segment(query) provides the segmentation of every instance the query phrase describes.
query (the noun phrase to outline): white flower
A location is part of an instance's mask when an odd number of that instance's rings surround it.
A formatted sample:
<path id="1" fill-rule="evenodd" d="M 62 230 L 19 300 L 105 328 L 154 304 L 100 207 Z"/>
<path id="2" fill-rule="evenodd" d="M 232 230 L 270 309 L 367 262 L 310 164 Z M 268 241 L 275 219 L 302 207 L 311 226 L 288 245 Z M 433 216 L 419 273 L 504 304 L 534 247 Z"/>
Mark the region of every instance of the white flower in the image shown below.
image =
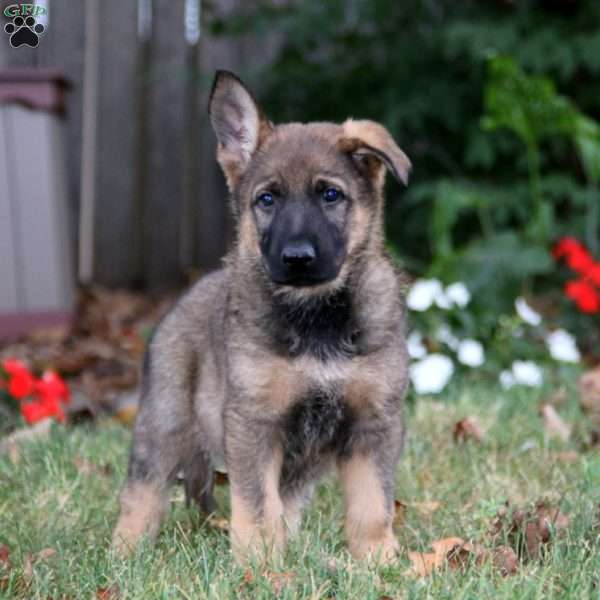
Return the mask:
<path id="1" fill-rule="evenodd" d="M 515 378 L 511 370 L 503 370 L 499 376 L 499 380 L 502 387 L 507 390 L 511 388 L 515 385 Z"/>
<path id="2" fill-rule="evenodd" d="M 515 361 L 512 365 L 512 373 L 516 383 L 532 387 L 539 387 L 543 381 L 543 375 L 541 369 L 534 362 L 528 361 Z"/>
<path id="3" fill-rule="evenodd" d="M 445 291 L 446 297 L 454 304 L 461 308 L 467 306 L 471 299 L 471 295 L 468 289 L 463 282 L 455 282 L 447 287 Z"/>
<path id="4" fill-rule="evenodd" d="M 457 357 L 462 364 L 472 367 L 480 367 L 485 361 L 484 349 L 481 343 L 472 339 L 465 339 L 458 344 Z"/>
<path id="5" fill-rule="evenodd" d="M 459 341 L 457 337 L 451 332 L 450 328 L 446 325 L 441 325 L 437 330 L 435 335 L 438 340 L 446 345 L 453 350 L 457 350 L 459 345 Z"/>
<path id="6" fill-rule="evenodd" d="M 407 348 L 409 356 L 414 359 L 419 359 L 425 357 L 427 353 L 427 350 L 423 343 L 423 339 L 421 334 L 417 330 L 410 333 L 407 339 Z"/>
<path id="7" fill-rule="evenodd" d="M 450 300 L 442 289 L 439 294 L 435 298 L 435 304 L 440 308 L 446 310 L 452 308 L 453 304 L 451 300 Z"/>
<path id="8" fill-rule="evenodd" d="M 409 292 L 406 300 L 408 308 L 412 310 L 422 312 L 428 310 L 432 305 L 437 297 L 443 295 L 443 290 L 442 285 L 439 280 L 435 279 L 426 280 L 424 279 L 420 279 L 415 282 Z"/>
<path id="9" fill-rule="evenodd" d="M 521 319 L 532 326 L 536 326 L 540 324 L 542 319 L 539 313 L 538 313 L 532 308 L 529 305 L 524 298 L 518 297 L 515 302 L 515 307 L 518 314 Z"/>
<path id="10" fill-rule="evenodd" d="M 447 356 L 440 354 L 430 354 L 430 355 L 415 363 L 410 366 L 410 377 L 415 389 L 418 394 L 435 393 L 440 393 L 450 380 L 454 372 L 454 366 L 452 360 Z"/>
<path id="11" fill-rule="evenodd" d="M 579 362 L 581 356 L 576 344 L 575 338 L 569 333 L 561 328 L 553 332 L 548 334 L 546 338 L 546 344 L 552 357 L 556 360 L 575 363 Z"/>

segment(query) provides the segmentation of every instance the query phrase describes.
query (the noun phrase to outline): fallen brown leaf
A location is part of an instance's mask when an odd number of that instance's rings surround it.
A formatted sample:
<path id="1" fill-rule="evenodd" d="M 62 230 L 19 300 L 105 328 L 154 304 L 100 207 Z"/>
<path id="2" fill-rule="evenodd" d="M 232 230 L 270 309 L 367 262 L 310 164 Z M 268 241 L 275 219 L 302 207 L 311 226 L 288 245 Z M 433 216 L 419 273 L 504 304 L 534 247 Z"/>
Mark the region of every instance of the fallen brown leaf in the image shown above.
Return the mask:
<path id="1" fill-rule="evenodd" d="M 431 543 L 434 553 L 408 552 L 408 556 L 411 562 L 414 572 L 420 577 L 424 577 L 430 575 L 433 571 L 446 563 L 448 553 L 456 548 L 461 546 L 465 543 L 463 539 L 456 537 L 451 537 L 438 540 Z"/>
<path id="2" fill-rule="evenodd" d="M 118 600 L 121 596 L 119 586 L 115 583 L 108 587 L 104 588 L 99 588 L 96 592 L 96 600 Z"/>
<path id="3" fill-rule="evenodd" d="M 505 545 L 501 545 L 494 550 L 492 560 L 494 565 L 500 572 L 503 576 L 514 575 L 517 571 L 519 562 L 516 554 L 513 549 Z"/>
<path id="4" fill-rule="evenodd" d="M 214 515 L 210 515 L 206 521 L 207 524 L 212 528 L 225 532 L 229 532 L 229 523 L 226 518 L 218 517 Z"/>
<path id="5" fill-rule="evenodd" d="M 468 417 L 459 421 L 454 425 L 453 432 L 453 438 L 455 442 L 464 442 L 469 440 L 473 440 L 480 443 L 484 440 L 484 432 L 477 418 L 475 417 Z"/>
<path id="6" fill-rule="evenodd" d="M 55 555 L 57 551 L 53 548 L 49 547 L 41 550 L 35 555 L 35 559 L 43 561 Z"/>
<path id="7" fill-rule="evenodd" d="M 0 544 L 0 566 L 10 567 L 11 566 L 10 559 L 10 550 L 8 546 L 4 544 Z"/>
<path id="8" fill-rule="evenodd" d="M 572 463 L 580 461 L 580 455 L 575 451 L 565 451 L 563 452 L 557 452 L 553 455 L 558 461 L 566 463 Z"/>
<path id="9" fill-rule="evenodd" d="M 447 552 L 446 559 L 450 568 L 454 570 L 465 570 L 473 560 L 477 565 L 481 565 L 488 558 L 488 552 L 483 546 L 467 542 L 460 545 L 456 545 Z"/>
<path id="10" fill-rule="evenodd" d="M 428 502 L 412 502 L 407 504 L 408 507 L 413 508 L 423 516 L 426 517 L 430 516 L 441 507 L 441 503 L 437 501 L 430 501 Z"/>
<path id="11" fill-rule="evenodd" d="M 399 500 L 394 500 L 394 511 L 393 526 L 400 526 L 404 524 L 406 516 L 407 505 Z"/>
<path id="12" fill-rule="evenodd" d="M 493 539 L 507 538 L 518 555 L 525 559 L 537 559 L 540 555 L 543 548 L 550 543 L 553 537 L 560 537 L 569 525 L 570 519 L 556 507 L 552 506 L 545 502 L 539 502 L 533 509 L 527 510 L 516 509 L 512 513 L 507 509 L 503 510 L 498 516 L 493 525 L 492 535 Z"/>
<path id="13" fill-rule="evenodd" d="M 228 476 L 228 474 L 220 471 L 214 471 L 214 484 L 217 486 L 221 486 L 228 485 L 229 481 Z"/>
<path id="14" fill-rule="evenodd" d="M 10 572 L 12 568 L 10 557 L 10 551 L 8 546 L 0 543 L 0 592 L 8 587 L 10 576 Z"/>
<path id="15" fill-rule="evenodd" d="M 571 426 L 564 421 L 557 412 L 555 408 L 550 404 L 544 403 L 540 408 L 540 412 L 543 419 L 544 425 L 549 434 L 559 438 L 564 441 L 568 441 L 571 435 Z"/>
<path id="16" fill-rule="evenodd" d="M 112 468 L 110 464 L 106 464 L 98 465 L 81 456 L 77 456 L 72 460 L 78 472 L 85 476 L 99 475 L 108 476 L 112 473 Z"/>
<path id="17" fill-rule="evenodd" d="M 274 572 L 266 571 L 262 574 L 267 578 L 271 585 L 275 596 L 279 596 L 281 594 L 285 587 L 289 585 L 293 580 L 296 574 L 292 572 Z"/>
<path id="18" fill-rule="evenodd" d="M 125 426 L 130 427 L 134 424 L 137 414 L 138 410 L 136 406 L 126 406 L 117 410 L 114 417 L 118 422 Z"/>

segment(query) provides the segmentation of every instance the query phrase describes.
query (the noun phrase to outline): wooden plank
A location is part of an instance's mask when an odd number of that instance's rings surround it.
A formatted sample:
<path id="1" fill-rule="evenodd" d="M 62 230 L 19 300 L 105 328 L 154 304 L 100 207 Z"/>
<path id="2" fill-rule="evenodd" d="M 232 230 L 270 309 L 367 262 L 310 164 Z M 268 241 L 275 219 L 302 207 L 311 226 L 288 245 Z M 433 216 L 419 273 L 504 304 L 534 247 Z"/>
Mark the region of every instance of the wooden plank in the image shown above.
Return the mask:
<path id="1" fill-rule="evenodd" d="M 148 283 L 153 286 L 168 286 L 178 283 L 181 278 L 180 239 L 182 202 L 184 191 L 185 102 L 186 62 L 186 44 L 184 28 L 184 2 L 153 2 L 153 32 L 151 54 L 149 109 L 149 168 L 146 182 L 145 209 L 144 254 L 147 258 L 145 276 Z"/>
<path id="2" fill-rule="evenodd" d="M 122 2 L 118 0 L 101 0 L 100 5 L 100 52 L 98 100 L 95 226 L 95 259 L 94 280 L 107 285 L 125 285 L 130 283 L 133 277 L 132 248 L 133 223 L 132 212 L 135 177 L 135 150 L 136 128 L 135 123 L 137 30 L 136 23 L 137 11 L 135 2 Z"/>
<path id="3" fill-rule="evenodd" d="M 84 0 L 73 1 L 69 0 L 52 0 L 48 5 L 47 28 L 37 49 L 38 53 L 37 66 L 58 69 L 64 73 L 72 85 L 67 97 L 67 110 L 64 124 L 66 145 L 65 150 L 69 215 L 69 227 L 72 234 L 72 248 L 76 252 L 79 210 L 81 155 L 82 107 L 82 92 L 84 48 Z"/>
<path id="4" fill-rule="evenodd" d="M 18 222 L 14 234 L 20 257 L 21 276 L 23 281 L 24 299 L 18 308 L 33 311 L 70 310 L 73 299 L 73 283 L 69 252 L 65 245 L 68 235 L 64 226 L 65 211 L 62 205 L 64 201 L 64 186 L 54 161 L 57 157 L 57 117 L 16 106 L 5 107 L 12 132 L 12 154 L 17 158 L 13 163 L 13 175 L 17 183 L 15 198 L 19 208 Z"/>
<path id="5" fill-rule="evenodd" d="M 13 233 L 17 226 L 17 216 L 16 193 L 14 175 L 12 171 L 12 164 L 14 157 L 11 152 L 12 140 L 12 131 L 8 122 L 8 113 L 4 107 L 0 107 L 0 183 L 0 233 L 0 313 L 16 310 L 19 304 L 19 288 L 18 284 L 19 266 Z"/>

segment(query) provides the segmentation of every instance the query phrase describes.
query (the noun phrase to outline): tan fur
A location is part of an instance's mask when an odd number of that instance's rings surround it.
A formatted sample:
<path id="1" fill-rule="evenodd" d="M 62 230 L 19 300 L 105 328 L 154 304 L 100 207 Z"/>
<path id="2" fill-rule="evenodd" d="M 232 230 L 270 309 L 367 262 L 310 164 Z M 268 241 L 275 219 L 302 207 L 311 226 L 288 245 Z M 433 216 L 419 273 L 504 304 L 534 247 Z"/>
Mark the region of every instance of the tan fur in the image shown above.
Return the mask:
<path id="1" fill-rule="evenodd" d="M 166 499 L 164 491 L 161 491 L 154 486 L 140 482 L 137 482 L 121 491 L 121 513 L 113 534 L 113 546 L 120 554 L 127 554 L 138 544 L 142 537 L 146 536 L 151 540 L 155 538 L 157 534 L 164 515 Z"/>
<path id="2" fill-rule="evenodd" d="M 369 457 L 358 455 L 348 461 L 341 464 L 339 471 L 346 504 L 345 529 L 350 551 L 358 559 L 369 558 L 382 562 L 389 562 L 395 559 L 399 546 L 392 530 L 392 516 L 391 508 L 385 498 L 379 478 L 375 476 L 377 466 Z"/>
<path id="3" fill-rule="evenodd" d="M 232 484 L 231 497 L 232 506 L 231 527 L 231 535 L 232 547 L 234 554 L 238 560 L 245 561 L 252 555 L 263 555 L 270 556 L 279 554 L 283 548 L 286 536 L 285 509 L 279 493 L 279 474 L 281 469 L 282 459 L 281 451 L 276 451 L 273 456 L 271 461 L 265 470 L 265 499 L 262 517 L 258 517 L 243 495 Z"/>

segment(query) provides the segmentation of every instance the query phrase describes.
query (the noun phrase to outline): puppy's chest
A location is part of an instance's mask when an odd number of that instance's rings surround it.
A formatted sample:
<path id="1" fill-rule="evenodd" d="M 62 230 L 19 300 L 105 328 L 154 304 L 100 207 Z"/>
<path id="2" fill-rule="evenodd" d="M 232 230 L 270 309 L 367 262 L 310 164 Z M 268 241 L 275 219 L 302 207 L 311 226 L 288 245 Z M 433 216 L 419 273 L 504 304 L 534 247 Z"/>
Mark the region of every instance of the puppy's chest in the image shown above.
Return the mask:
<path id="1" fill-rule="evenodd" d="M 282 483 L 289 486 L 302 479 L 312 470 L 318 469 L 324 458 L 346 455 L 350 450 L 352 433 L 357 420 L 357 414 L 334 386 L 329 388 L 314 388 L 296 399 L 282 416 L 280 424 L 282 446 L 284 455 L 282 475 Z"/>

